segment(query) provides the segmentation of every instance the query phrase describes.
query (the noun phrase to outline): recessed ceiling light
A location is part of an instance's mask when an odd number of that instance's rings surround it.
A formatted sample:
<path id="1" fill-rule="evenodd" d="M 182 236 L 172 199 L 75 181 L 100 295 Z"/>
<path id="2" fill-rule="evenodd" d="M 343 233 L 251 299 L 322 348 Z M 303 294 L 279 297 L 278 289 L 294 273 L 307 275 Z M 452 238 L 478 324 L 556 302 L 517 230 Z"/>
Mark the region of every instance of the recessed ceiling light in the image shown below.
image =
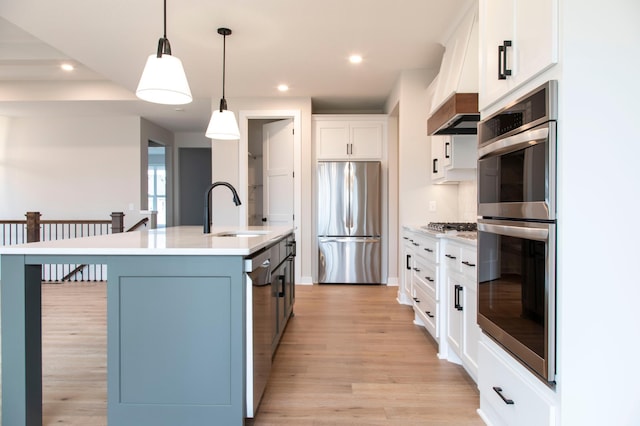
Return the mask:
<path id="1" fill-rule="evenodd" d="M 349 57 L 349 61 L 353 64 L 357 64 L 361 63 L 363 59 L 361 55 L 354 54 Z"/>
<path id="2" fill-rule="evenodd" d="M 279 84 L 277 88 L 280 92 L 285 92 L 289 90 L 289 89 L 288 85 L 284 84 Z"/>
<path id="3" fill-rule="evenodd" d="M 67 71 L 72 71 L 74 70 L 74 66 L 72 64 L 66 63 L 64 63 L 60 66 L 62 70 Z"/>

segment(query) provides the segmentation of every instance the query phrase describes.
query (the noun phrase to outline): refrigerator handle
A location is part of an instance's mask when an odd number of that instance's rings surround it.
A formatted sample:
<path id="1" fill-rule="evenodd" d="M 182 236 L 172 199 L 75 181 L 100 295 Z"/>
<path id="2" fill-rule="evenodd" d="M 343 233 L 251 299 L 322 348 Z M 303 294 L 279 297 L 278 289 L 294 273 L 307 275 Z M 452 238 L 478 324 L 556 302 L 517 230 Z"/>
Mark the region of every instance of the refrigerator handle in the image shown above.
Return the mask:
<path id="1" fill-rule="evenodd" d="M 353 228 L 353 216 L 352 212 L 353 192 L 353 168 L 351 163 L 349 163 L 348 168 L 348 193 L 347 212 L 347 216 L 346 225 L 349 230 L 350 235 Z"/>
<path id="2" fill-rule="evenodd" d="M 319 239 L 319 243 L 327 243 L 334 242 L 342 243 L 346 242 L 357 243 L 380 243 L 380 237 L 370 237 L 328 237 Z"/>

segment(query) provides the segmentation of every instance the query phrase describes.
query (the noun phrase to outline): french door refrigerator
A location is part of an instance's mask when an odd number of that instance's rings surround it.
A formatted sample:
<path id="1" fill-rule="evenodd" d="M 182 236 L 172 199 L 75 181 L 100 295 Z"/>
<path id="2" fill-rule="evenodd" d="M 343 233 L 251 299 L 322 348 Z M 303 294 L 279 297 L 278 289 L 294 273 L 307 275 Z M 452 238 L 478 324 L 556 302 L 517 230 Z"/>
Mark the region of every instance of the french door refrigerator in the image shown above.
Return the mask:
<path id="1" fill-rule="evenodd" d="M 353 284 L 381 284 L 381 194 L 380 161 L 319 161 L 317 171 L 318 194 L 317 205 L 318 243 L 318 283 Z"/>

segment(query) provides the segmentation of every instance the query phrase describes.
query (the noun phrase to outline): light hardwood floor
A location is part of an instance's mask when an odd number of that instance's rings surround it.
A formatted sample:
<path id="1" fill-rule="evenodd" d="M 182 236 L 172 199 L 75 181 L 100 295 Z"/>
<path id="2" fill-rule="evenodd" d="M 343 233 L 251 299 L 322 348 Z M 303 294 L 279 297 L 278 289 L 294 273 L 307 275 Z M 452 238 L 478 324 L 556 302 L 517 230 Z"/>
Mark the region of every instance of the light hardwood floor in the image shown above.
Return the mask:
<path id="1" fill-rule="evenodd" d="M 295 315 L 290 321 L 275 358 L 271 377 L 256 418 L 247 425 L 297 425 L 301 426 L 344 425 L 483 425 L 475 410 L 478 406 L 478 394 L 476 386 L 461 367 L 438 359 L 436 344 L 423 329 L 412 324 L 413 315 L 410 307 L 397 304 L 395 298 L 397 287 L 371 286 L 297 286 Z M 45 425 L 106 425 L 106 286 L 101 283 L 82 284 L 43 285 L 43 408 Z"/>

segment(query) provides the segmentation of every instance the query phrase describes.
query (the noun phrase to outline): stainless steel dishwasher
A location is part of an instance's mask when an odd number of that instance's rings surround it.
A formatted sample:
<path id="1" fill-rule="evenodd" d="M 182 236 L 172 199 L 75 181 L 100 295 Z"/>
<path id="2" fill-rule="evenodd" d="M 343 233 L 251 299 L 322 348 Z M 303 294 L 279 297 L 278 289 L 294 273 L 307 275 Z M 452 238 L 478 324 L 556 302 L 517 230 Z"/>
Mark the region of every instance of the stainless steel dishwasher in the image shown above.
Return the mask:
<path id="1" fill-rule="evenodd" d="M 245 260 L 245 272 L 247 276 L 247 303 L 246 307 L 247 317 L 246 346 L 247 350 L 246 361 L 247 365 L 246 372 L 246 417 L 253 418 L 259 404 L 269 376 L 272 358 L 272 320 L 274 316 L 271 293 L 271 273 L 270 250 L 266 250 Z"/>

